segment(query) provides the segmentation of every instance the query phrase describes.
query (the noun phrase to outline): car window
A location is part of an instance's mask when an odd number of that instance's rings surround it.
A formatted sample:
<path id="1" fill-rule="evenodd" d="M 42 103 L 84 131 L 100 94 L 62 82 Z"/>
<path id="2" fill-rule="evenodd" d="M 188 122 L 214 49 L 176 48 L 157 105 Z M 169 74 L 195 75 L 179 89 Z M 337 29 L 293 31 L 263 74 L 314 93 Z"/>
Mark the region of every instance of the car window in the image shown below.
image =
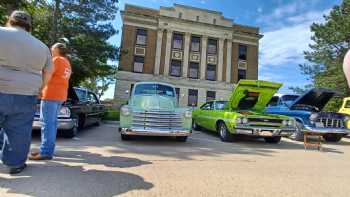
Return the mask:
<path id="1" fill-rule="evenodd" d="M 144 94 L 148 95 L 152 95 L 156 94 L 164 96 L 175 97 L 176 95 L 176 94 L 173 87 L 165 85 L 159 84 L 139 84 L 135 87 L 134 94 L 135 95 L 140 95 Z"/>
<path id="2" fill-rule="evenodd" d="M 227 104 L 227 101 L 218 101 L 216 102 L 215 103 L 215 108 L 214 106 L 215 110 L 224 110 Z"/>
<path id="3" fill-rule="evenodd" d="M 299 96 L 297 95 L 285 95 L 281 97 L 281 101 L 282 103 L 287 105 L 288 106 L 292 105 L 295 101 L 295 100 L 299 98 Z"/>
<path id="4" fill-rule="evenodd" d="M 274 98 L 273 96 L 268 105 L 268 107 L 270 107 L 278 106 L 279 97 L 278 96 L 274 96 Z"/>
<path id="5" fill-rule="evenodd" d="M 80 89 L 75 89 L 76 94 L 79 99 L 79 100 L 85 102 L 83 101 L 88 101 L 88 92 L 84 90 Z"/>
<path id="6" fill-rule="evenodd" d="M 209 102 L 203 105 L 202 106 L 200 109 L 205 110 L 212 110 L 213 108 L 213 102 Z"/>
<path id="7" fill-rule="evenodd" d="M 91 92 L 88 92 L 88 101 L 92 103 L 98 104 L 99 103 L 97 98 L 95 94 Z"/>

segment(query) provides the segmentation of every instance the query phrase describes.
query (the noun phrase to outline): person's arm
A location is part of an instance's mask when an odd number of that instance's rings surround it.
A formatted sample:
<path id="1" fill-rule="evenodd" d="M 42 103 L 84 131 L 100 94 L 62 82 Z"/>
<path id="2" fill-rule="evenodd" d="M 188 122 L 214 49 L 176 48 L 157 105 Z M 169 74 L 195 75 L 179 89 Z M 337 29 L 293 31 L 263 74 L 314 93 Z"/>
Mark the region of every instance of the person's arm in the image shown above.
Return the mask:
<path id="1" fill-rule="evenodd" d="M 54 68 L 53 67 L 52 58 L 50 53 L 48 50 L 47 59 L 45 65 L 42 70 L 42 83 L 39 90 L 39 95 L 41 95 L 43 89 L 48 83 L 51 78 L 53 71 Z"/>

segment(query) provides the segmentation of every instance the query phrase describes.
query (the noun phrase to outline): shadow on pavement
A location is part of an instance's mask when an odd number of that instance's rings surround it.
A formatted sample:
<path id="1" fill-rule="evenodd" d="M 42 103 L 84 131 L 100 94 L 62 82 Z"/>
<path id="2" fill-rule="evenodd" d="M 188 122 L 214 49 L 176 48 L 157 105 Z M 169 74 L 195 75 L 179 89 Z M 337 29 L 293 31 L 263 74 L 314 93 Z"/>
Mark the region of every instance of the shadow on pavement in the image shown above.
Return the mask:
<path id="1" fill-rule="evenodd" d="M 152 188 L 154 184 L 147 182 L 141 177 L 134 174 L 122 172 L 114 171 L 84 170 L 84 167 L 70 167 L 62 165 L 54 166 L 42 164 L 33 164 L 19 176 L 14 176 L 6 178 L 0 176 L 0 187 L 2 188 L 9 189 L 8 194 L 24 194 L 39 197 L 49 197 L 53 196 L 57 197 L 80 196 L 88 197 L 105 196 L 112 196 L 122 194 L 134 190 L 148 190 Z"/>

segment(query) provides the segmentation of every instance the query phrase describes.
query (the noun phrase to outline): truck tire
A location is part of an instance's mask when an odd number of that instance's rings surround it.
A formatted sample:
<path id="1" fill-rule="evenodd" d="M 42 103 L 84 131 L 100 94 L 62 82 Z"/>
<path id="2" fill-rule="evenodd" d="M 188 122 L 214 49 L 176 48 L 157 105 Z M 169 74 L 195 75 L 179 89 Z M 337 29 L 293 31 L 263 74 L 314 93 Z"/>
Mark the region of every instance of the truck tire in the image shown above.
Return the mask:
<path id="1" fill-rule="evenodd" d="M 331 134 L 323 136 L 323 139 L 327 142 L 339 142 L 342 138 L 344 136 L 337 134 Z"/>
<path id="2" fill-rule="evenodd" d="M 176 139 L 176 141 L 181 142 L 186 142 L 188 137 L 186 136 L 177 136 Z"/>
<path id="3" fill-rule="evenodd" d="M 233 137 L 231 133 L 229 131 L 227 127 L 223 121 L 220 121 L 217 125 L 217 130 L 219 134 L 220 138 L 223 142 L 231 142 L 233 141 Z"/>
<path id="4" fill-rule="evenodd" d="M 68 130 L 64 130 L 62 131 L 64 139 L 65 138 L 73 138 L 77 135 L 78 131 L 78 127 L 76 126 L 75 125 L 72 129 Z"/>
<path id="5" fill-rule="evenodd" d="M 264 139 L 266 143 L 276 144 L 280 142 L 281 140 L 281 136 L 277 136 L 273 137 L 265 137 Z"/>
<path id="6" fill-rule="evenodd" d="M 122 141 L 127 141 L 131 140 L 131 136 L 130 135 L 122 134 L 121 133 L 121 137 Z"/>

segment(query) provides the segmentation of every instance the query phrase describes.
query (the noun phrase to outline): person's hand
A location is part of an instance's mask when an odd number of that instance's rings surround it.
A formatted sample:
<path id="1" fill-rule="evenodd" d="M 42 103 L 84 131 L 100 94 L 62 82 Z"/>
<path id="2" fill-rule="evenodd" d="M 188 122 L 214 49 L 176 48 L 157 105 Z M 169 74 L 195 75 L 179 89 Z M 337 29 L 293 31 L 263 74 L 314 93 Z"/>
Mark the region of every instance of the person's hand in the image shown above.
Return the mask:
<path id="1" fill-rule="evenodd" d="M 42 92 L 44 87 L 42 85 L 39 89 L 39 92 L 37 98 L 40 99 L 42 98 Z"/>

